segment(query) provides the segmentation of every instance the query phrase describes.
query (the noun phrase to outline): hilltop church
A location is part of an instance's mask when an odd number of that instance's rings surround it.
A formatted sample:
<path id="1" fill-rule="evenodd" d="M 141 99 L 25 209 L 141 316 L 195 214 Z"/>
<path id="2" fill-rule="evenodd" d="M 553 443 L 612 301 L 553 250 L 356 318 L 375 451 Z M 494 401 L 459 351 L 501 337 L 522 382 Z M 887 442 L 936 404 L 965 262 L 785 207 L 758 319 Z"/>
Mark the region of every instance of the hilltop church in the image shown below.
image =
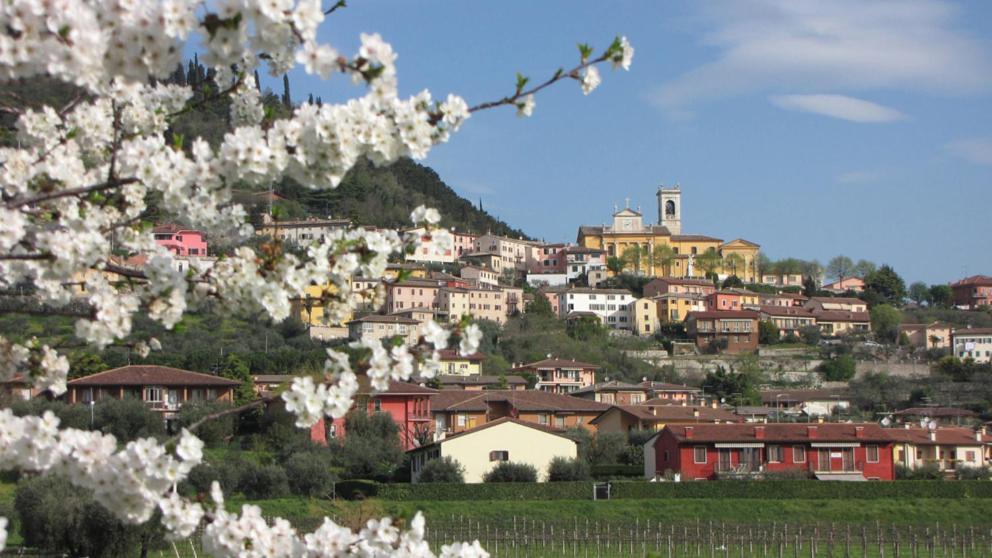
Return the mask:
<path id="1" fill-rule="evenodd" d="M 680 186 L 668 188 L 660 186 L 656 193 L 658 205 L 658 225 L 645 225 L 642 213 L 631 209 L 628 204 L 624 209 L 615 209 L 611 225 L 592 226 L 580 225 L 577 242 L 580 246 L 605 250 L 608 257 L 629 255 L 633 246 L 641 249 L 640 271 L 655 276 L 702 278 L 706 275 L 705 266 L 700 266 L 696 259 L 712 248 L 720 257 L 716 272 L 722 278 L 735 274 L 745 282 L 757 281 L 756 262 L 760 245 L 740 238 L 725 242 L 721 239 L 703 235 L 682 234 Z M 656 247 L 667 244 L 672 249 L 665 261 L 658 261 Z M 634 264 L 627 262 L 627 268 L 633 270 Z"/>

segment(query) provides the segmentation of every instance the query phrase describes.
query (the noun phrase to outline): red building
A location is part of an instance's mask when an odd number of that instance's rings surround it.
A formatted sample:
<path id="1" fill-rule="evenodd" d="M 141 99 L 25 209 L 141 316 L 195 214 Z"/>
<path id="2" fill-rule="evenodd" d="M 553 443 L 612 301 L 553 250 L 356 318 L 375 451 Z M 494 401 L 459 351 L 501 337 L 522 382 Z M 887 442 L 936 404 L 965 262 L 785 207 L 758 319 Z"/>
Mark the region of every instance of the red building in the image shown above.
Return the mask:
<path id="1" fill-rule="evenodd" d="M 154 238 L 157 244 L 166 248 L 178 256 L 208 256 L 208 245 L 202 232 L 190 229 L 185 229 L 174 224 L 164 224 L 153 228 Z"/>
<path id="2" fill-rule="evenodd" d="M 686 319 L 687 331 L 690 337 L 694 339 L 697 347 L 702 350 L 710 348 L 719 340 L 726 340 L 726 346 L 723 350 L 728 353 L 736 353 L 756 350 L 758 345 L 758 328 L 759 312 L 746 310 L 744 311 L 715 311 L 693 312 L 689 313 Z"/>
<path id="3" fill-rule="evenodd" d="M 992 276 L 979 275 L 975 275 L 951 284 L 953 304 L 959 307 L 963 307 L 973 310 L 983 306 L 992 306 Z"/>
<path id="4" fill-rule="evenodd" d="M 894 480 L 893 441 L 878 424 L 841 424 L 837 423 L 781 424 L 710 424 L 667 426 L 645 444 L 645 477 L 655 478 L 669 471 L 681 474 L 683 480 L 702 480 L 722 478 L 752 478 L 770 472 L 802 471 L 821 480 Z"/>
<path id="5" fill-rule="evenodd" d="M 399 428 L 400 440 L 405 451 L 418 447 L 430 438 L 431 408 L 431 397 L 439 391 L 408 382 L 390 381 L 390 387 L 384 392 L 374 392 L 366 388 L 360 389 L 355 399 L 355 405 L 352 412 L 363 410 L 369 414 L 380 412 L 388 413 Z M 326 444 L 329 438 L 343 439 L 346 435 L 345 426 L 345 419 L 336 419 L 328 423 L 323 418 L 311 430 L 311 439 L 316 442 Z"/>

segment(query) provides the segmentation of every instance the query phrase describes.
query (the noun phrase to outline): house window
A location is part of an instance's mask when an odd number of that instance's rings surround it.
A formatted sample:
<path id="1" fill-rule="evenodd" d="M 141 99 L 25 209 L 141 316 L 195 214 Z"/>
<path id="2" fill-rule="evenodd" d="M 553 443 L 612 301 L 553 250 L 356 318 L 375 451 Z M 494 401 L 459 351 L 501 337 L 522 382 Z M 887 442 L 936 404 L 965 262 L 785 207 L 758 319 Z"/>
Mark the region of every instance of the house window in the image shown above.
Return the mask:
<path id="1" fill-rule="evenodd" d="M 459 427 L 463 427 L 466 425 L 467 419 L 466 415 L 462 414 L 458 414 L 460 415 L 457 415 L 457 424 Z"/>
<path id="2" fill-rule="evenodd" d="M 693 450 L 693 460 L 695 464 L 707 464 L 707 451 L 705 446 L 695 446 Z"/>
<path id="3" fill-rule="evenodd" d="M 663 454 L 663 460 L 664 462 L 668 462 L 670 458 L 670 454 L 669 450 L 665 450 Z"/>
<path id="4" fill-rule="evenodd" d="M 866 448 L 867 462 L 872 463 L 879 463 L 879 449 L 877 445 L 867 445 Z"/>
<path id="5" fill-rule="evenodd" d="M 976 452 L 974 451 L 966 451 L 966 461 L 971 462 L 975 462 L 976 458 Z"/>
<path id="6" fill-rule="evenodd" d="M 489 459 L 491 462 L 496 461 L 509 461 L 509 452 L 506 450 L 494 450 L 489 453 Z"/>
<path id="7" fill-rule="evenodd" d="M 376 412 L 380 412 L 382 411 L 381 402 L 379 399 L 374 399 L 373 402 L 373 411 Z"/>
<path id="8" fill-rule="evenodd" d="M 793 446 L 793 463 L 805 463 L 806 459 L 806 452 L 804 446 Z"/>
<path id="9" fill-rule="evenodd" d="M 768 462 L 773 463 L 780 463 L 784 462 L 784 450 L 782 446 L 776 445 L 769 445 L 767 448 L 767 456 Z"/>
<path id="10" fill-rule="evenodd" d="M 565 427 L 565 417 L 563 416 L 559 416 L 555 417 L 555 426 L 560 429 L 564 429 Z"/>
<path id="11" fill-rule="evenodd" d="M 144 391 L 144 400 L 148 402 L 162 402 L 162 389 L 159 387 L 146 387 Z"/>
<path id="12" fill-rule="evenodd" d="M 538 423 L 542 425 L 548 425 L 548 415 L 546 414 L 539 414 L 538 417 Z"/>

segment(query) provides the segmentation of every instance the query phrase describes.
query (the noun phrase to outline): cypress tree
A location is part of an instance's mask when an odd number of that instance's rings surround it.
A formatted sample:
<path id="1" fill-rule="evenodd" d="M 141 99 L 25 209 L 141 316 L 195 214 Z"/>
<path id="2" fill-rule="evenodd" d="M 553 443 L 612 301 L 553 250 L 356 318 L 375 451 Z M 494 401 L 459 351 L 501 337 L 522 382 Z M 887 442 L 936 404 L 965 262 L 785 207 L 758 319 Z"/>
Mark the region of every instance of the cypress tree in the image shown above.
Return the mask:
<path id="1" fill-rule="evenodd" d="M 262 88 L 258 71 L 257 72 L 257 68 L 254 72 L 254 77 L 258 91 L 261 93 L 262 92 Z"/>
<path id="2" fill-rule="evenodd" d="M 290 92 L 290 87 L 289 83 L 288 74 L 284 74 L 283 81 L 284 90 L 282 98 L 283 105 L 288 109 L 292 109 L 292 104 Z"/>

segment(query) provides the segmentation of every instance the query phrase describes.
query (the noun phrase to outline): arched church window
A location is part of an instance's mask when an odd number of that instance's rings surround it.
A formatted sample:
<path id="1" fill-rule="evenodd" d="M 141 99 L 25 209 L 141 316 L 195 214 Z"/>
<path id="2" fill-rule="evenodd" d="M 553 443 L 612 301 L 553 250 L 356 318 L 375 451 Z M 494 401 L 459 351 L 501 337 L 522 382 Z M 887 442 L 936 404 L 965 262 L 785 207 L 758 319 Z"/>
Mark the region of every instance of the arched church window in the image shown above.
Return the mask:
<path id="1" fill-rule="evenodd" d="M 674 217 L 676 213 L 675 207 L 675 203 L 672 199 L 665 202 L 665 215 Z"/>

